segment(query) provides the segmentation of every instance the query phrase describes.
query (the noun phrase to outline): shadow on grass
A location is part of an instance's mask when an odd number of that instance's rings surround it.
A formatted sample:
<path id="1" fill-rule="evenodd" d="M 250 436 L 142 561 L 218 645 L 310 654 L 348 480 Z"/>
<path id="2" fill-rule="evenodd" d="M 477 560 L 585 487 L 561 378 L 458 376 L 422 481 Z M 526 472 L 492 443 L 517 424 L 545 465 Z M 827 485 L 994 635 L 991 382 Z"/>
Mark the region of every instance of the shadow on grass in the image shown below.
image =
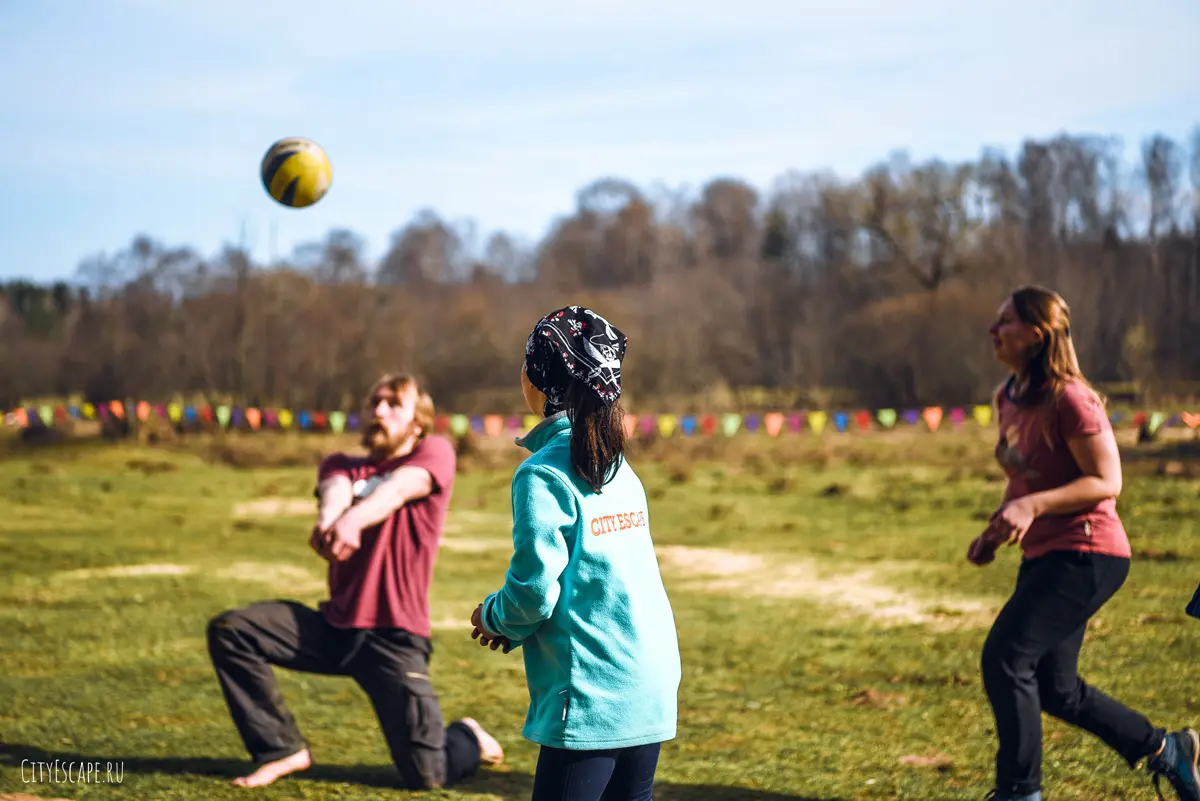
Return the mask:
<path id="1" fill-rule="evenodd" d="M 23 761 L 47 763 L 91 762 L 121 764 L 126 777 L 133 774 L 189 775 L 231 780 L 250 771 L 253 767 L 249 761 L 206 757 L 154 757 L 88 754 L 48 750 L 31 745 L 0 743 L 0 765 L 19 771 Z M 836 798 L 805 797 L 747 788 L 706 785 L 688 785 L 655 782 L 655 801 L 841 801 Z M 395 771 L 391 766 L 373 765 L 316 765 L 308 770 L 285 778 L 282 782 L 292 781 L 345 783 L 374 788 L 400 789 Z M 532 793 L 533 777 L 523 773 L 481 770 L 478 774 L 455 786 L 457 790 L 497 795 L 507 801 L 527 801 Z"/>

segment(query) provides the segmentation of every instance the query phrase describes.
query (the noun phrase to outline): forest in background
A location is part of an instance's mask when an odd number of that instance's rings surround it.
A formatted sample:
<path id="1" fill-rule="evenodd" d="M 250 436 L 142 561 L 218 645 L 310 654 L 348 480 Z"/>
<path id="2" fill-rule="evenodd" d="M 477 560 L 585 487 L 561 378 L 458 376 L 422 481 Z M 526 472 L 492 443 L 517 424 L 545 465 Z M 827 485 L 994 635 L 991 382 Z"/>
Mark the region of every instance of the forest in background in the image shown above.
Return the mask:
<path id="1" fill-rule="evenodd" d="M 635 412 L 743 410 L 758 403 L 799 409 L 838 403 L 875 407 L 985 403 L 1002 373 L 992 358 L 985 330 L 1008 291 L 1025 282 L 1053 287 L 1067 298 L 1083 369 L 1097 383 L 1131 386 L 1142 400 L 1195 394 L 1200 381 L 1200 126 L 1186 143 L 1156 133 L 1139 144 L 1137 159 L 1122 158 L 1122 144 L 1111 138 L 1069 135 L 1024 143 L 1014 155 L 987 148 L 973 162 L 914 161 L 897 152 L 853 180 L 826 173 L 785 172 L 764 190 L 733 177 L 714 177 L 697 192 L 651 192 L 618 178 L 601 178 L 577 192 L 575 212 L 556 221 L 544 240 L 526 245 L 501 232 L 481 237 L 475 223 L 450 222 L 426 210 L 395 231 L 385 256 L 369 264 L 360 235 L 341 228 L 271 264 L 258 263 L 236 245 L 209 256 L 139 234 L 122 252 L 85 259 L 71 282 L 0 284 L 0 411 L 43 398 L 182 400 L 313 409 L 353 409 L 380 372 L 402 369 L 421 375 L 442 411 L 514 413 L 523 405 L 517 383 L 526 335 L 542 313 L 569 303 L 589 304 L 630 336 L 624 375 L 626 407 Z"/>

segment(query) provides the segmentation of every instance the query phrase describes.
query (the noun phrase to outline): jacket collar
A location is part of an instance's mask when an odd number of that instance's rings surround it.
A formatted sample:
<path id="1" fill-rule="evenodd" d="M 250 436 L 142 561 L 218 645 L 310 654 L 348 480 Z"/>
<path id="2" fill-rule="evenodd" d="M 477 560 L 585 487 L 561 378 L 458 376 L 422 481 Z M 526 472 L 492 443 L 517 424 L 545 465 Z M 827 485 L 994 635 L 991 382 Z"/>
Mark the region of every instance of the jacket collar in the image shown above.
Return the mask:
<path id="1" fill-rule="evenodd" d="M 570 430 L 571 423 L 565 410 L 547 417 L 540 422 L 523 437 L 514 438 L 515 443 L 535 453 L 547 445 L 549 441 L 561 433 Z"/>

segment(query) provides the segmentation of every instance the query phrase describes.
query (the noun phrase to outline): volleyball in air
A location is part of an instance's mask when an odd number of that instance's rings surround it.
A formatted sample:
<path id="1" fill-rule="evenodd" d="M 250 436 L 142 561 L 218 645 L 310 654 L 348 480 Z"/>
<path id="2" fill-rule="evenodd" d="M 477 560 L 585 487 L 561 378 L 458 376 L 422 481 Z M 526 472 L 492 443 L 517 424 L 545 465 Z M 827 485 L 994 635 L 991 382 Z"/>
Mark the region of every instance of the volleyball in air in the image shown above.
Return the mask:
<path id="1" fill-rule="evenodd" d="M 328 191 L 332 178 L 331 164 L 324 150 L 315 142 L 305 138 L 292 137 L 279 140 L 270 147 L 264 156 L 261 165 L 261 180 L 268 194 L 282 205 L 294 208 L 308 207 L 319 201 Z"/>

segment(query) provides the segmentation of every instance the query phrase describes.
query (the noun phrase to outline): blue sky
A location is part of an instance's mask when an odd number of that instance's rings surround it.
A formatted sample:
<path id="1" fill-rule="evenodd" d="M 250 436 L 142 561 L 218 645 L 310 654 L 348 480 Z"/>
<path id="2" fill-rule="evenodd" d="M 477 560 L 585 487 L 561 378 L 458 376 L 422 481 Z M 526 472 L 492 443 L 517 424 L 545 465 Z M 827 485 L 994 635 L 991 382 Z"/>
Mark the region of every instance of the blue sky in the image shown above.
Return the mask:
<path id="1" fill-rule="evenodd" d="M 1200 120 L 1200 4 L 1193 0 L 773 0 L 531 0 L 430 2 L 301 0 L 0 0 L 0 163 L 8 185 L 0 198 L 0 277 L 69 278 L 84 256 L 124 248 L 136 233 L 210 254 L 238 238 L 243 222 L 255 256 L 279 255 L 342 226 L 364 235 L 369 257 L 381 256 L 393 232 L 426 206 L 451 220 L 474 219 L 483 235 L 502 228 L 532 242 L 573 207 L 575 191 L 600 176 L 622 176 L 646 188 L 695 189 L 717 175 L 741 176 L 765 190 L 785 171 L 828 168 L 851 176 L 900 147 L 918 157 L 973 158 L 984 144 L 1012 150 L 1022 138 L 1064 131 L 1120 136 L 1132 160 L 1143 137 L 1158 130 L 1182 141 Z M 274 205 L 258 183 L 258 162 L 271 142 L 285 136 L 309 136 L 326 147 L 335 169 L 332 190 L 317 206 L 297 211 Z"/>

